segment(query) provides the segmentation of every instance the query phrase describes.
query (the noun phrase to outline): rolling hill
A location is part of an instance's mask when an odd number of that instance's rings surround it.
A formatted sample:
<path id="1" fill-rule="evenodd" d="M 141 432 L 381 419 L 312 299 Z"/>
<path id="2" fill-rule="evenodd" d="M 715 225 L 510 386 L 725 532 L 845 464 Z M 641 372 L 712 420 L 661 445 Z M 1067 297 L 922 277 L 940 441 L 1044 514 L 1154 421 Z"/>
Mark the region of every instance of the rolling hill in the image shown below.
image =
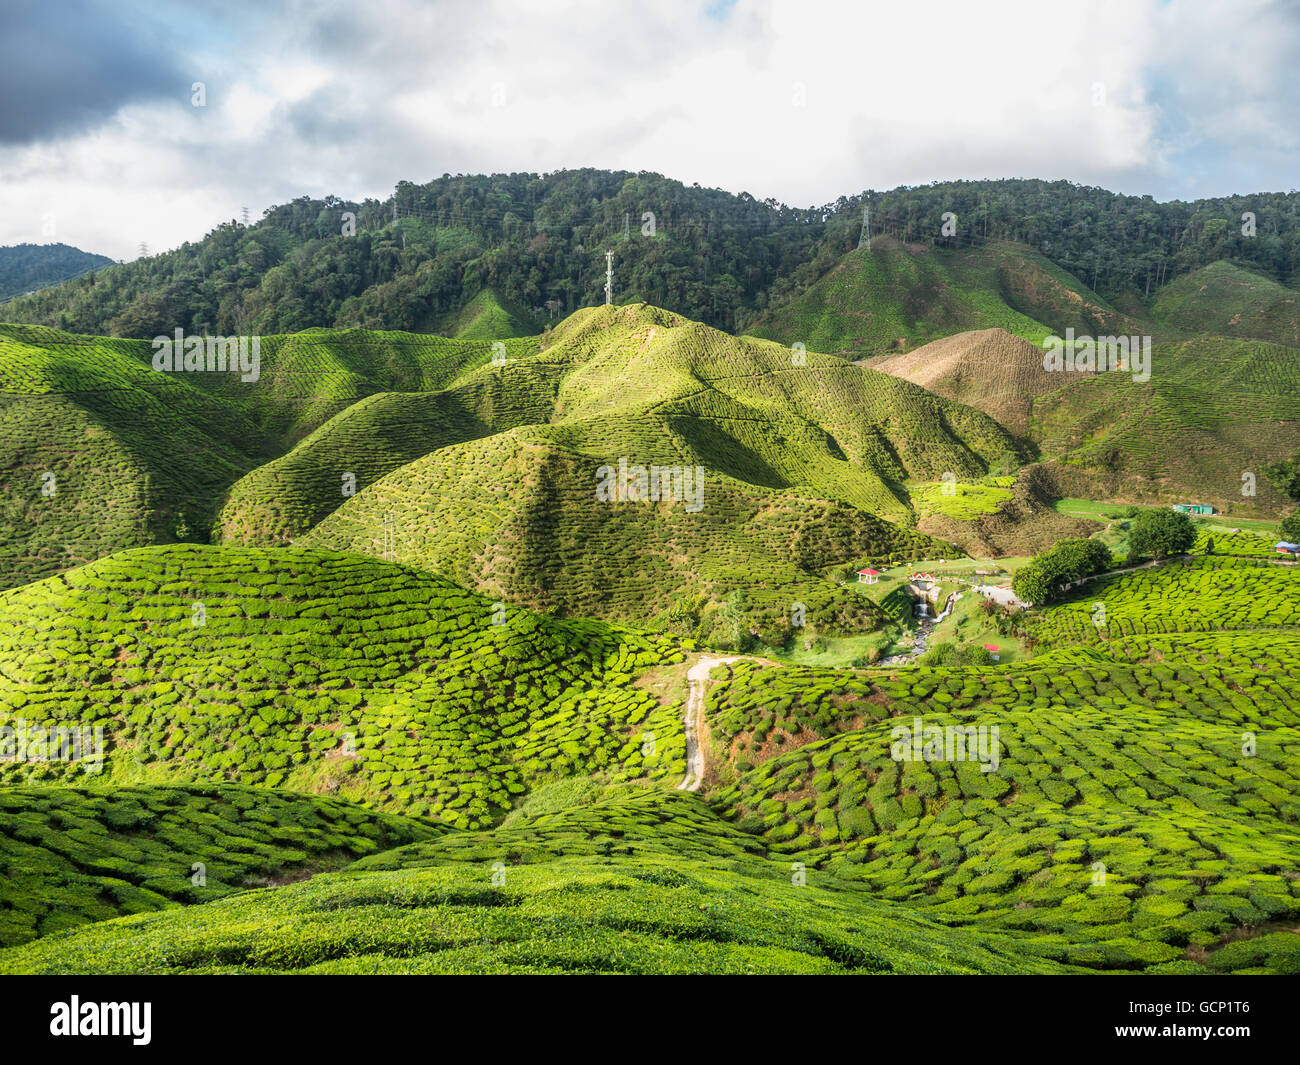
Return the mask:
<path id="1" fill-rule="evenodd" d="M 1052 961 L 1020 957 L 1011 938 L 948 928 L 826 876 L 796 883 L 788 863 L 767 860 L 759 843 L 721 823 L 695 796 L 633 791 L 597 804 L 488 833 L 457 834 L 456 845 L 446 850 L 390 851 L 381 862 L 181 910 L 123 918 L 0 953 L 0 972 L 562 973 L 1048 973 L 1066 970 Z"/>
<path id="2" fill-rule="evenodd" d="M 11 587 L 126 548 L 185 540 L 206 540 L 231 486 L 278 457 L 342 409 L 376 393 L 441 387 L 492 357 L 491 343 L 406 334 L 320 331 L 262 339 L 259 376 L 250 382 L 233 373 L 166 373 L 153 370 L 150 342 L 73 335 L 35 326 L 0 326 L 0 587 Z M 533 341 L 508 341 L 512 353 L 530 349 Z"/>
<path id="3" fill-rule="evenodd" d="M 1039 482 L 1054 494 L 1143 502 L 1200 500 L 1231 511 L 1275 513 L 1288 503 L 1261 472 L 1265 466 L 1290 456 L 1300 445 L 1300 350 L 1258 340 L 1221 336 L 1153 340 L 1150 381 L 1136 383 L 1129 374 L 1049 372 L 1043 369 L 1043 349 L 997 329 L 958 334 L 923 346 L 906 354 L 867 360 L 872 369 L 901 376 L 934 392 L 984 411 L 1028 444 L 1045 465 Z M 1244 473 L 1254 473 L 1254 495 L 1242 494 Z M 926 530 L 953 540 L 954 536 L 929 526 Z"/>
<path id="4" fill-rule="evenodd" d="M 1144 502 L 1203 501 L 1237 513 L 1277 513 L 1289 503 L 1262 474 L 1263 467 L 1289 456 L 1300 446 L 1300 351 L 1265 342 L 1219 337 L 1201 337 L 1180 342 L 1157 342 L 1153 347 L 1151 380 L 1143 384 L 1122 373 L 1076 374 L 1071 386 L 1039 398 L 1034 403 L 1032 436 L 1062 495 Z M 1247 495 L 1242 488 L 1254 487 L 1255 495 Z"/>
<path id="5" fill-rule="evenodd" d="M 873 359 L 866 363 L 873 369 L 903 378 L 945 397 L 982 410 L 1018 436 L 1029 436 L 1035 398 L 1068 386 L 1063 376 L 1043 369 L 1044 348 L 998 328 L 959 333 L 924 345 L 905 354 Z"/>
<path id="6" fill-rule="evenodd" d="M 1223 261 L 1208 265 L 1176 279 L 1158 291 L 1153 304 L 1153 313 L 1162 321 L 1185 331 L 1260 340 L 1300 349 L 1300 293 L 1264 275 L 1233 262 Z"/>
<path id="7" fill-rule="evenodd" d="M 943 553 L 945 546 L 895 523 L 911 521 L 904 479 L 981 475 L 1018 464 L 1017 446 L 991 419 L 890 377 L 812 353 L 796 355 L 780 345 L 735 338 L 651 307 L 598 308 L 572 316 L 546 337 L 538 354 L 478 370 L 458 386 L 435 396 L 380 398 L 339 415 L 287 456 L 234 486 L 220 526 L 226 542 L 282 543 L 288 541 L 375 554 L 383 550 L 385 521 L 397 530 L 392 556 L 489 594 L 542 609 L 667 625 L 686 620 L 686 631 L 715 640 L 734 625 L 717 614 L 735 594 L 750 600 L 740 611 L 763 629 L 782 625 L 797 601 L 823 626 L 857 629 L 874 624 L 867 603 L 837 588 L 845 565 Z M 596 499 L 600 470 L 628 466 L 700 469 L 704 478 L 700 506 Z M 348 499 L 338 494 L 338 471 L 365 453 L 353 440 L 384 440 L 390 470 Z M 434 433 L 456 424 L 438 410 L 469 411 L 478 438 L 440 447 Z"/>
<path id="8" fill-rule="evenodd" d="M 1134 322 L 1090 291 L 1078 280 L 1027 247 L 1008 242 L 992 242 L 988 246 L 948 249 L 884 238 L 874 239 L 870 248 L 849 252 L 818 280 L 784 304 L 776 305 L 747 329 L 754 335 L 853 358 L 905 351 L 957 333 L 998 329 L 1037 345 L 1048 335 L 1073 327 L 1080 335 L 1139 332 Z"/>
<path id="9" fill-rule="evenodd" d="M 0 761 L 0 783 L 11 784 L 243 783 L 330 794 L 463 827 L 492 823 L 538 781 L 579 772 L 607 774 L 610 779 L 679 779 L 685 768 L 680 705 L 631 685 L 634 672 L 683 658 L 674 643 L 589 621 L 560 621 L 481 598 L 429 574 L 362 556 L 319 551 L 171 545 L 124 552 L 0 595 L 0 720 L 103 729 L 103 770 L 89 775 L 81 761 Z"/>

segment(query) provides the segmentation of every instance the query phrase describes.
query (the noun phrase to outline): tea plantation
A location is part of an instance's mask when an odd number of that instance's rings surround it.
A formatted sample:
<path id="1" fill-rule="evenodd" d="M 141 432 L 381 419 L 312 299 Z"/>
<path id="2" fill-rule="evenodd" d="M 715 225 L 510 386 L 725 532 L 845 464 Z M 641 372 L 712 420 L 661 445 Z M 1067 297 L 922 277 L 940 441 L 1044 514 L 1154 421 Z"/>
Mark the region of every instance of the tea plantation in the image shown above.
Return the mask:
<path id="1" fill-rule="evenodd" d="M 260 468 L 231 489 L 217 528 L 223 540 L 267 545 L 289 541 L 352 498 L 340 490 L 342 474 L 354 473 L 358 492 L 406 464 L 450 446 L 528 426 L 556 445 L 584 452 L 601 464 L 626 458 L 629 464 L 704 467 L 709 474 L 768 489 L 803 487 L 883 518 L 907 519 L 910 511 L 897 483 L 908 478 L 937 480 L 945 471 L 969 478 L 1015 468 L 1023 454 L 1010 435 L 989 417 L 895 378 L 845 364 L 838 359 L 723 333 L 653 307 L 594 307 L 577 312 L 526 348 L 514 340 L 504 359 L 466 371 L 442 390 L 377 395 L 340 413 L 275 462 Z M 443 457 L 471 476 L 475 462 L 473 449 Z M 484 490 L 511 486 L 492 480 Z"/>
<path id="2" fill-rule="evenodd" d="M 647 666 L 682 660 L 682 651 L 667 639 L 643 636 L 596 622 L 554 620 L 470 594 L 440 578 L 368 557 L 303 549 L 266 550 L 175 545 L 126 552 L 0 596 L 0 722 L 104 728 L 104 775 L 113 782 L 225 781 L 335 793 L 370 805 L 471 828 L 493 822 L 536 782 L 575 773 L 678 781 L 685 770 L 682 708 L 631 684 Z M 83 762 L 0 762 L 0 782 L 88 783 Z"/>
<path id="3" fill-rule="evenodd" d="M 389 332 L 312 330 L 290 336 L 261 338 L 259 376 L 252 382 L 230 372 L 168 373 L 152 369 L 153 346 L 147 341 L 73 335 L 41 326 L 0 325 L 0 588 L 12 587 L 130 547 L 207 538 L 231 486 L 283 453 L 352 403 L 379 392 L 439 390 L 492 357 L 491 344 Z M 373 464 L 366 445 L 355 449 L 349 470 L 364 482 Z M 513 357 L 535 349 L 535 340 L 508 340 L 504 350 Z M 330 467 L 334 497 L 339 498 L 339 475 Z"/>
<path id="4" fill-rule="evenodd" d="M 381 870 L 360 865 L 302 883 L 241 894 L 183 910 L 134 915 L 0 952 L 1 973 L 990 973 L 1067 971 L 1059 962 L 1021 955 L 1010 936 L 949 928 L 828 875 L 763 858 L 753 841 L 718 823 L 700 799 L 662 793 L 636 794 L 510 830 L 464 836 L 449 851 L 393 851 Z"/>
<path id="5" fill-rule="evenodd" d="M 341 867 L 361 856 L 432 836 L 443 829 L 423 822 L 370 810 L 342 800 L 236 786 L 196 787 L 136 786 L 104 791 L 84 788 L 24 787 L 0 790 L 0 945 L 10 945 L 94 921 L 211 900 L 248 887 Z"/>
<path id="6" fill-rule="evenodd" d="M 181 545 L 128 552 L 4 595 L 0 607 L 5 719 L 106 725 L 106 782 L 132 784 L 113 794 L 65 787 L 88 782 L 77 764 L 0 764 L 13 786 L 0 792 L 3 913 L 13 947 L 0 953 L 0 972 L 997 972 L 1295 973 L 1300 970 L 1300 804 L 1293 785 L 1300 760 L 1300 655 L 1287 624 L 1237 610 L 1251 593 L 1293 603 L 1296 571 L 1246 559 L 1200 558 L 1099 580 L 1086 599 L 1104 603 L 1112 627 L 1100 630 L 1070 600 L 1029 618 L 1040 654 L 1002 667 L 826 669 L 743 660 L 716 668 L 705 702 L 710 790 L 703 797 L 671 790 L 684 773 L 680 702 L 644 678 L 684 667 L 685 647 L 593 622 L 563 621 L 496 605 L 426 573 L 356 555 L 301 548 L 262 550 Z M 970 729 L 968 754 L 898 759 L 899 733 L 922 725 Z M 275 788 L 337 792 L 337 799 L 303 798 Z M 186 878 L 195 861 L 207 865 L 204 890 Z M 263 881 L 279 886 L 215 897 Z"/>
<path id="7" fill-rule="evenodd" d="M 905 364 L 953 378 L 952 394 L 773 340 L 731 336 L 652 306 L 587 307 L 535 337 L 492 342 L 525 320 L 490 294 L 443 327 L 461 339 L 355 329 L 265 338 L 259 378 L 153 371 L 148 342 L 72 336 L 36 326 L 0 326 L 0 738 L 0 973 L 359 972 L 1300 973 L 1300 567 L 1277 563 L 1268 537 L 1226 514 L 1202 525 L 1192 555 L 1091 580 L 1048 608 L 1015 613 L 969 595 L 934 634 L 929 658 L 891 650 L 882 669 L 790 665 L 792 644 L 834 663 L 834 639 L 865 644 L 842 660 L 874 661 L 912 620 L 901 567 L 920 560 L 1020 553 L 1098 528 L 1051 508 L 1068 488 L 1089 499 L 1192 498 L 1260 510 L 1259 531 L 1283 509 L 1273 487 L 1244 503 L 1241 476 L 1297 449 L 1296 362 L 1289 335 L 1158 338 L 1162 372 L 1146 384 L 1115 373 L 1044 382 L 1026 352 L 1051 329 L 1133 332 L 1140 325 L 1037 256 L 1011 245 L 924 253 L 885 241 L 869 259 L 856 252 L 816 283 L 834 306 L 803 296 L 769 309 L 759 329 L 792 345 L 838 339 L 839 351 L 896 350 L 967 328 Z M 702 470 L 696 493 L 652 501 L 600 497 L 601 466 Z M 75 730 L 92 752 L 70 759 L 10 752 L 56 729 Z M 701 710 L 702 791 L 686 792 L 687 706 Z M 700 648 L 736 655 L 705 684 L 689 674 Z M 865 593 L 845 580 L 869 563 L 895 579 Z M 1163 320 L 1187 320 L 1191 292 Z M 849 307 L 845 292 L 890 297 Z M 1003 376 L 969 379 L 990 359 Z"/>
<path id="8" fill-rule="evenodd" d="M 1246 561 L 1210 559 L 1111 577 L 1088 599 L 1047 610 L 1035 632 L 1058 647 L 1023 663 L 991 670 L 902 668 L 857 673 L 743 663 L 714 671 L 723 678 L 707 698 L 714 757 L 728 764 L 730 777 L 711 799 L 740 829 L 762 835 L 772 849 L 849 878 L 952 924 L 1021 932 L 1028 952 L 1093 969 L 1300 972 L 1300 810 L 1294 781 L 1300 764 L 1300 648 L 1294 643 L 1297 572 Z M 893 747 L 920 718 L 924 727 L 981 729 L 997 763 L 989 773 L 977 755 L 895 760 Z M 1094 629 L 1087 606 L 1094 599 L 1106 605 L 1109 629 Z M 1257 596 L 1275 607 L 1263 618 L 1247 604 Z"/>
<path id="9" fill-rule="evenodd" d="M 1055 643 L 1068 641 L 1086 643 L 1130 634 L 1290 628 L 1300 624 L 1300 568 L 1218 555 L 1179 561 L 1118 576 L 1101 577 L 1079 588 L 1070 601 L 1051 610 L 1031 629 L 1038 638 Z"/>

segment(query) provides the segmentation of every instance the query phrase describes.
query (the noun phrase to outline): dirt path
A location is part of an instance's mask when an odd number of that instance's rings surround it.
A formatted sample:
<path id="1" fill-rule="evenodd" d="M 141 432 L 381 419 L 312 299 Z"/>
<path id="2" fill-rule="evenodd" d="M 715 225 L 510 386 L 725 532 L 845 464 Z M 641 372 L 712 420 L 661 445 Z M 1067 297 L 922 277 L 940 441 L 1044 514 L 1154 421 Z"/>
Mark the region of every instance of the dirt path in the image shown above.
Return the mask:
<path id="1" fill-rule="evenodd" d="M 688 691 L 684 720 L 685 730 L 687 771 L 683 781 L 677 786 L 677 790 L 697 791 L 702 784 L 705 771 L 704 752 L 699 740 L 700 726 L 704 725 L 704 707 L 709 674 L 714 666 L 744 660 L 763 661 L 746 655 L 728 656 L 718 656 L 706 655 L 691 666 L 687 673 Z"/>

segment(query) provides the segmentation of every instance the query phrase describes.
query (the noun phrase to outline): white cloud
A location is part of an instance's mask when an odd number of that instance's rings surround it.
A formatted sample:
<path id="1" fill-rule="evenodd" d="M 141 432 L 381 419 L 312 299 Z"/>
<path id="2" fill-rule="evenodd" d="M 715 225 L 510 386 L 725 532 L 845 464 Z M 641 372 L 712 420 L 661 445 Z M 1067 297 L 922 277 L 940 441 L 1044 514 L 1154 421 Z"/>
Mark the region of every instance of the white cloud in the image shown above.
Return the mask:
<path id="1" fill-rule="evenodd" d="M 672 177 L 808 206 L 863 190 L 947 179 L 1012 176 L 1064 177 L 1132 192 L 1212 194 L 1243 190 L 1252 143 L 1274 167 L 1295 166 L 1300 149 L 1294 129 L 1297 27 L 1285 4 L 1183 3 L 1012 2 L 990 5 L 917 0 L 901 5 L 863 5 L 804 0 L 739 0 L 723 18 L 710 18 L 703 3 L 669 0 L 624 6 L 586 0 L 423 4 L 412 0 L 377 0 L 360 15 L 352 4 L 294 4 L 279 14 L 267 5 L 205 11 L 228 32 L 187 36 L 182 67 L 208 83 L 208 108 L 191 109 L 185 84 L 174 101 L 129 104 L 95 130 L 8 150 L 0 163 L 6 210 L 0 221 L 0 241 L 41 240 L 40 217 L 51 209 L 60 217 L 58 240 L 128 258 L 142 239 L 155 250 L 198 238 L 219 221 L 303 194 L 384 197 L 398 180 L 425 181 L 446 171 L 547 170 L 585 166 L 655 170 Z M 1212 148 L 1234 145 L 1231 159 Z M 216 40 L 206 53 L 192 42 Z M 186 24 L 172 12 L 173 33 Z"/>

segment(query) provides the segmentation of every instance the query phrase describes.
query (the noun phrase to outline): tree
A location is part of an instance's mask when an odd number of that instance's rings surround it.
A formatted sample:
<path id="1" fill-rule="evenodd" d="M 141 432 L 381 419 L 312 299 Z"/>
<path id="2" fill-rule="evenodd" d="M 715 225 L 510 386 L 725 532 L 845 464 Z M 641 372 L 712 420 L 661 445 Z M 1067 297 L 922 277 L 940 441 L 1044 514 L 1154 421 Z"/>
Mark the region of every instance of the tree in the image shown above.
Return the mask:
<path id="1" fill-rule="evenodd" d="M 1013 589 L 1020 600 L 1040 605 L 1057 597 L 1065 584 L 1109 569 L 1114 564 L 1110 550 L 1098 540 L 1076 538 L 1064 540 L 1039 555 L 1017 573 L 1013 581 Z"/>
<path id="2" fill-rule="evenodd" d="M 1300 542 L 1300 511 L 1288 516 L 1281 522 L 1280 531 L 1282 538 L 1287 541 L 1293 543 Z"/>
<path id="3" fill-rule="evenodd" d="M 1129 536 L 1130 559 L 1142 558 L 1159 559 L 1185 553 L 1191 548 L 1196 538 L 1195 526 L 1186 514 L 1165 509 L 1150 509 L 1133 521 Z"/>
<path id="4" fill-rule="evenodd" d="M 1278 491 L 1293 500 L 1300 500 L 1300 452 L 1290 459 L 1271 465 L 1263 467 L 1263 471 Z"/>

